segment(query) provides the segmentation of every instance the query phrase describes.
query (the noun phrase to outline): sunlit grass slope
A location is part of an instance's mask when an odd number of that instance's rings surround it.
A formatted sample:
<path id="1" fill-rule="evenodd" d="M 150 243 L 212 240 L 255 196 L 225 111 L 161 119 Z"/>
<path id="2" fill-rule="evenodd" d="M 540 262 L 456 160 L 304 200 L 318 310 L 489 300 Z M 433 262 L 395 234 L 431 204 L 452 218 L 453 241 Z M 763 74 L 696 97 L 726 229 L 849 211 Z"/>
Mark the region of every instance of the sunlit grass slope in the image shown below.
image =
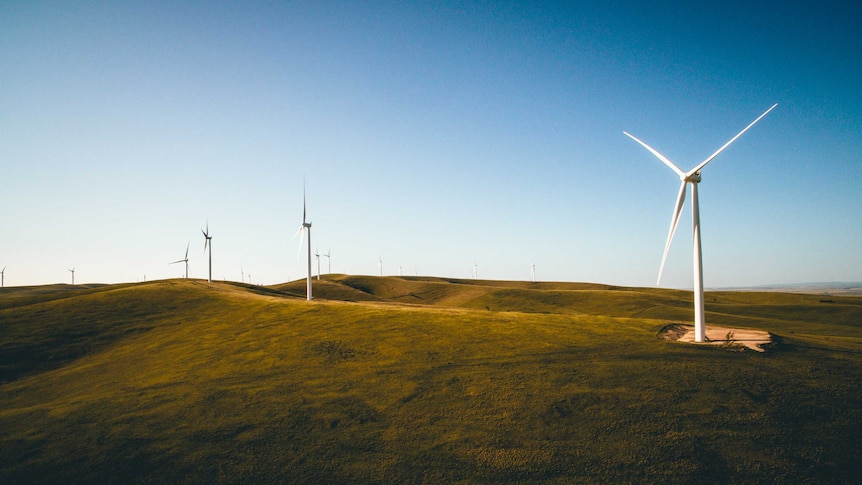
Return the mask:
<path id="1" fill-rule="evenodd" d="M 795 295 L 731 293 L 709 294 L 709 315 L 780 334 L 783 344 L 766 355 L 666 342 L 655 335 L 669 320 L 689 318 L 685 292 L 578 285 L 335 276 L 314 285 L 319 300 L 304 302 L 304 280 L 270 288 L 179 280 L 83 289 L 56 287 L 29 301 L 0 291 L 0 346 L 4 377 L 0 392 L 0 483 L 47 482 L 451 483 L 790 482 L 850 483 L 858 478 L 862 437 L 862 300 L 836 297 L 831 303 Z"/>

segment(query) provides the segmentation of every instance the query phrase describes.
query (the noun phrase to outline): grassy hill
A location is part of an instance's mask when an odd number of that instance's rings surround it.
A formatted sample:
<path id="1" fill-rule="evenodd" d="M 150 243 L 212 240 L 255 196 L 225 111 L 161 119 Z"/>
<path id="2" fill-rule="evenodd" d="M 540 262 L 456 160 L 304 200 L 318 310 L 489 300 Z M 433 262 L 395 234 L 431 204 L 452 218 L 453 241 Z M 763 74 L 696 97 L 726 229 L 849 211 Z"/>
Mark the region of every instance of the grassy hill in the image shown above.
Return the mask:
<path id="1" fill-rule="evenodd" d="M 203 482 L 360 483 L 785 482 L 852 483 L 862 471 L 862 298 L 770 293 L 720 292 L 707 294 L 707 323 L 763 329 L 778 335 L 780 346 L 765 354 L 667 342 L 655 336 L 665 324 L 691 319 L 690 292 L 569 283 L 537 283 L 332 275 L 314 284 L 316 301 L 304 302 L 305 280 L 269 287 L 179 279 L 130 285 L 14 288 L 0 290 L 0 483 L 41 482 Z"/>

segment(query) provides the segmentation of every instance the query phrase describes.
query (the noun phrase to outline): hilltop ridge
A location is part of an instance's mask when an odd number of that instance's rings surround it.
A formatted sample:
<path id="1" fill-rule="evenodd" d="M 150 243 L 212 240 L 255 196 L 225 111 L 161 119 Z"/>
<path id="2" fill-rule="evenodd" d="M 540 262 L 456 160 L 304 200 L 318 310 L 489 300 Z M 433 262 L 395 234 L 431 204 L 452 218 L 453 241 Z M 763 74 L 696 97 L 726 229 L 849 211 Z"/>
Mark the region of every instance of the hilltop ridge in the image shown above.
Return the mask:
<path id="1" fill-rule="evenodd" d="M 315 282 L 316 300 L 304 301 L 305 280 L 267 287 L 186 279 L 87 288 L 35 287 L 0 294 L 0 482 L 164 482 L 499 483 L 778 481 L 850 482 L 857 477 L 862 423 L 857 404 L 862 378 L 862 298 L 836 297 L 824 304 L 815 294 L 707 292 L 707 322 L 725 322 L 776 333 L 783 351 L 765 355 L 667 342 L 658 337 L 661 328 L 690 318 L 690 293 L 673 290 L 628 288 L 572 283 L 537 283 L 332 275 Z"/>

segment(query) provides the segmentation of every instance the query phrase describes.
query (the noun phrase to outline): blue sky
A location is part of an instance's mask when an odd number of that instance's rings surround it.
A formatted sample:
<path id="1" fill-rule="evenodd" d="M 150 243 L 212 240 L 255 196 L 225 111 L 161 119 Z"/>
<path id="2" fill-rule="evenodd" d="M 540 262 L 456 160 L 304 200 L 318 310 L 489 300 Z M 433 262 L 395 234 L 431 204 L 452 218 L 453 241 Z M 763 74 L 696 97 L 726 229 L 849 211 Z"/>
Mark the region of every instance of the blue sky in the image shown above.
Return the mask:
<path id="1" fill-rule="evenodd" d="M 788 2 L 766 8 L 757 2 L 723 2 L 710 6 L 671 2 L 16 2 L 0 1 L 0 266 L 5 266 L 7 286 L 70 282 L 69 268 L 76 267 L 76 283 L 109 283 L 178 277 L 188 241 L 191 277 L 207 276 L 201 228 L 208 222 L 213 236 L 213 277 L 239 281 L 242 269 L 255 283 L 272 284 L 305 276 L 295 233 L 301 222 L 303 177 L 306 181 L 313 245 L 331 253 L 332 272 L 377 275 L 379 257 L 385 274 L 470 277 L 475 263 L 481 278 L 528 280 L 533 262 L 540 280 L 585 281 L 638 286 L 654 286 L 679 181 L 669 169 L 622 133 L 628 130 L 688 171 L 775 102 L 778 107 L 705 168 L 699 189 L 706 287 L 862 280 L 862 201 L 856 185 L 862 174 L 862 62 L 853 6 L 845 2 Z M 691 288 L 691 225 L 688 199 L 661 286 Z"/>

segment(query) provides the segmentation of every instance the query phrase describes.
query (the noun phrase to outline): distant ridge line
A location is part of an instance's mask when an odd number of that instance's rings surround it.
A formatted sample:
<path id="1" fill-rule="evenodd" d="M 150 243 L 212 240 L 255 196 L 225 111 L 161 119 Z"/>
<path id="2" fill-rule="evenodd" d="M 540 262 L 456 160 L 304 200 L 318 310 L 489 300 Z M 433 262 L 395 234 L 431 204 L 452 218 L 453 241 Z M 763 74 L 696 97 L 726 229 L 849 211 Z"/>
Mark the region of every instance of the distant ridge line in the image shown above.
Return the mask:
<path id="1" fill-rule="evenodd" d="M 820 293 L 827 292 L 831 293 L 852 294 L 862 295 L 862 282 L 818 282 L 814 283 L 798 283 L 776 284 L 768 284 L 747 286 L 729 287 L 713 288 L 712 291 L 786 291 L 806 293 Z"/>

